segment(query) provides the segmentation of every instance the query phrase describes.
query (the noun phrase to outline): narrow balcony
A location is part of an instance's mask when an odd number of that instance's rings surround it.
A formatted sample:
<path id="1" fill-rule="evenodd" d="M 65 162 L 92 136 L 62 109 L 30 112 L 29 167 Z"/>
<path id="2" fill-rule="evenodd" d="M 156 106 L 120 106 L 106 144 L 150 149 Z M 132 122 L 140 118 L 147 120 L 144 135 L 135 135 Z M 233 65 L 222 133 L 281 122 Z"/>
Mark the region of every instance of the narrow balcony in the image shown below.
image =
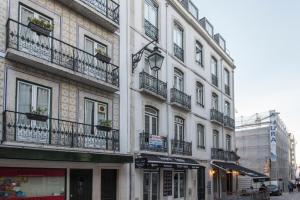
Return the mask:
<path id="1" fill-rule="evenodd" d="M 144 133 L 140 133 L 140 150 L 158 152 L 160 152 L 164 153 L 168 152 L 168 141 L 167 137 L 154 135 L 150 135 L 149 133 L 142 132 Z"/>
<path id="2" fill-rule="evenodd" d="M 230 97 L 230 87 L 227 85 L 225 85 L 225 94 L 229 95 Z"/>
<path id="3" fill-rule="evenodd" d="M 62 147 L 63 149 L 67 148 L 79 150 L 84 149 L 104 150 L 111 151 L 119 151 L 119 147 L 120 143 L 119 138 L 119 130 L 114 129 L 108 130 L 104 130 L 95 125 L 86 124 L 47 117 L 48 116 L 35 115 L 33 119 L 29 113 L 25 113 L 10 111 L 3 111 L 3 142 L 16 143 L 16 145 L 25 146 L 27 144 L 42 146 L 41 145 L 55 148 Z"/>
<path id="4" fill-rule="evenodd" d="M 115 92 L 119 90 L 119 67 L 111 63 L 104 62 L 97 58 L 97 56 L 75 47 L 62 41 L 50 36 L 39 35 L 28 26 L 20 23 L 11 19 L 7 23 L 7 58 L 18 62 L 62 76 L 87 84 L 112 92 Z"/>
<path id="5" fill-rule="evenodd" d="M 102 26 L 112 32 L 116 31 L 119 27 L 119 4 L 118 4 L 112 0 L 58 0 L 62 3 L 76 11 L 82 15 L 83 15 L 94 22 Z"/>
<path id="6" fill-rule="evenodd" d="M 224 127 L 229 129 L 234 130 L 235 128 L 235 123 L 234 119 L 233 119 L 229 116 L 224 116 Z"/>
<path id="7" fill-rule="evenodd" d="M 171 91 L 171 104 L 175 106 L 179 107 L 185 110 L 190 111 L 191 109 L 191 96 L 186 94 L 183 92 L 175 88 L 172 88 Z"/>
<path id="8" fill-rule="evenodd" d="M 184 62 L 184 52 L 183 48 L 174 43 L 174 56 L 176 57 L 183 62 Z"/>
<path id="9" fill-rule="evenodd" d="M 215 109 L 211 109 L 210 112 L 210 118 L 212 122 L 215 122 L 219 124 L 223 124 L 223 119 L 224 121 L 223 117 L 223 113 L 222 113 L 219 111 Z"/>
<path id="10" fill-rule="evenodd" d="M 140 87 L 141 91 L 154 96 L 160 99 L 165 100 L 166 100 L 167 96 L 167 83 L 166 83 L 151 75 L 143 71 L 143 72 L 140 73 Z"/>
<path id="11" fill-rule="evenodd" d="M 211 148 L 211 159 L 213 160 L 217 160 L 228 161 L 235 162 L 239 160 L 239 157 L 235 152 L 231 151 L 224 151 L 223 149 L 215 148 Z"/>
<path id="12" fill-rule="evenodd" d="M 218 86 L 218 77 L 216 75 L 212 74 L 211 73 L 212 80 L 212 84 L 216 86 L 217 88 Z"/>
<path id="13" fill-rule="evenodd" d="M 145 34 L 153 40 L 156 40 L 157 42 L 158 38 L 158 28 L 152 24 L 152 23 L 145 19 L 144 25 L 145 27 Z"/>
<path id="14" fill-rule="evenodd" d="M 171 141 L 171 146 L 172 154 L 176 154 L 190 156 L 192 155 L 192 142 L 187 142 L 179 140 L 174 140 L 176 139 L 172 140 Z"/>

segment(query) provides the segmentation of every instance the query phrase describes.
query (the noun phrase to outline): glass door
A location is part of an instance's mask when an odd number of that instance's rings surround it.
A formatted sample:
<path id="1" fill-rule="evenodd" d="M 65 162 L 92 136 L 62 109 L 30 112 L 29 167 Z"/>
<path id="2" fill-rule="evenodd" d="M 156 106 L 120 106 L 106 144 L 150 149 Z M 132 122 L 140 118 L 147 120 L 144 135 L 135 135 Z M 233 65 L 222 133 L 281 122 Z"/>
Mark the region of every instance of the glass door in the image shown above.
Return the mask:
<path id="1" fill-rule="evenodd" d="M 159 200 L 159 188 L 160 186 L 159 182 L 160 180 L 159 176 L 159 172 L 144 172 L 143 185 L 143 200 Z"/>
<path id="2" fill-rule="evenodd" d="M 177 200 L 184 200 L 185 194 L 185 173 L 183 172 L 175 172 L 174 175 L 174 199 Z"/>

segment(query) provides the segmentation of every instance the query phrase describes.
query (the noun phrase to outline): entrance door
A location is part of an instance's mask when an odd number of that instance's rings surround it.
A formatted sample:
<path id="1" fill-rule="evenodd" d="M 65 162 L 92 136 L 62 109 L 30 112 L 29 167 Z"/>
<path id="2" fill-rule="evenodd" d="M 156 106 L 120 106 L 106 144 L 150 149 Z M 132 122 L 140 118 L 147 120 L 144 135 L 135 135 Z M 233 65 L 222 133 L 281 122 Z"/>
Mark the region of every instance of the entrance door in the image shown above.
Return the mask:
<path id="1" fill-rule="evenodd" d="M 183 172 L 175 172 L 174 175 L 174 199 L 177 200 L 184 200 L 185 194 L 185 173 Z"/>
<path id="2" fill-rule="evenodd" d="M 198 170 L 198 200 L 205 200 L 205 167 L 200 167 Z"/>
<path id="3" fill-rule="evenodd" d="M 70 200 L 92 200 L 92 170 L 88 169 L 71 169 L 70 172 Z"/>
<path id="4" fill-rule="evenodd" d="M 102 169 L 101 172 L 101 200 L 116 200 L 117 198 L 117 170 L 115 169 Z"/>

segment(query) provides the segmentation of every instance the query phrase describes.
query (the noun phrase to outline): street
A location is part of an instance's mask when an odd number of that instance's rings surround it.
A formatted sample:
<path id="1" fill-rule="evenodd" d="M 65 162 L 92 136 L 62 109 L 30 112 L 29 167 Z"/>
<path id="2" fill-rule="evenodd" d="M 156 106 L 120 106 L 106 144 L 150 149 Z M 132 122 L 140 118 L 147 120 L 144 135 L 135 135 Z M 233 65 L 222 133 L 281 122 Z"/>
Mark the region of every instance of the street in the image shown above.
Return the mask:
<path id="1" fill-rule="evenodd" d="M 291 193 L 285 193 L 281 196 L 273 196 L 272 195 L 271 200 L 300 200 L 300 192 L 295 192 Z"/>

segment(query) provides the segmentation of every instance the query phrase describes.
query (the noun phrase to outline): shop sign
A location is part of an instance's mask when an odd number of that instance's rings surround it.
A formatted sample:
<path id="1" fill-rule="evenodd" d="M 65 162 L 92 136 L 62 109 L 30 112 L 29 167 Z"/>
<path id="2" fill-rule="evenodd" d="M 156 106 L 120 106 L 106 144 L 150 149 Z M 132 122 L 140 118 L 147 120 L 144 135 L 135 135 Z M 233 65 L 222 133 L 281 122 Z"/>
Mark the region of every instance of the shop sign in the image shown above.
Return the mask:
<path id="1" fill-rule="evenodd" d="M 160 136 L 154 135 L 150 135 L 149 138 L 149 147 L 154 149 L 158 149 L 163 148 L 163 138 Z"/>
<path id="2" fill-rule="evenodd" d="M 272 162 L 276 162 L 277 160 L 276 143 L 277 143 L 276 138 L 276 132 L 277 126 L 276 117 L 276 113 L 274 112 L 272 112 L 270 118 L 270 146 L 271 160 Z"/>

